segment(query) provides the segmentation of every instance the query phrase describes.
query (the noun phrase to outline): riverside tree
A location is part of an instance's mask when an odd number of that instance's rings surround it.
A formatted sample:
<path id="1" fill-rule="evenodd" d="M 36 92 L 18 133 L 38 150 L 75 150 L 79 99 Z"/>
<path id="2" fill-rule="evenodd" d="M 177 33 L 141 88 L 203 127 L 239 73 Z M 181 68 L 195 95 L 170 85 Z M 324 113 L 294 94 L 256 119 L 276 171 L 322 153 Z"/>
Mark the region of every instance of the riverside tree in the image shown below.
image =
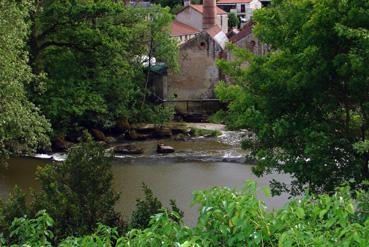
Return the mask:
<path id="1" fill-rule="evenodd" d="M 177 47 L 169 34 L 169 25 L 171 18 L 169 10 L 155 6 L 151 8 L 145 8 L 125 6 L 122 1 L 105 0 L 101 1 L 79 1 L 36 1 L 36 5 L 31 16 L 32 30 L 29 41 L 32 67 L 35 74 L 47 74 L 47 79 L 44 84 L 34 83 L 29 87 L 33 100 L 50 120 L 54 128 L 61 132 L 67 132 L 79 126 L 107 128 L 112 127 L 116 119 L 122 117 L 137 121 L 147 120 L 151 117 L 141 113 L 152 106 L 143 99 L 149 92 L 145 90 L 146 80 L 143 59 L 149 54 L 160 62 L 164 62 L 170 65 L 175 56 Z M 150 49 L 150 39 L 155 43 L 155 50 Z M 150 33 L 156 33 L 154 38 Z"/>
<path id="2" fill-rule="evenodd" d="M 36 176 L 41 185 L 41 191 L 35 194 L 31 209 L 35 212 L 41 210 L 45 210 L 56 220 L 55 229 L 55 237 L 58 239 L 70 235 L 81 235 L 93 232 L 96 228 L 98 223 L 116 227 L 123 227 L 120 214 L 115 211 L 114 206 L 119 198 L 119 194 L 112 190 L 112 179 L 111 162 L 104 147 L 93 142 L 88 141 L 85 143 L 74 146 L 68 154 L 67 160 L 60 164 L 56 165 L 48 165 L 39 169 Z"/>
<path id="3" fill-rule="evenodd" d="M 233 128 L 249 128 L 256 133 L 256 140 L 244 142 L 244 147 L 251 149 L 258 162 L 254 171 L 258 176 L 276 170 L 292 174 L 294 180 L 290 186 L 274 181 L 273 185 L 277 191 L 286 190 L 294 194 L 308 188 L 315 192 L 333 191 L 334 187 L 344 182 L 350 183 L 353 188 L 361 186 L 363 181 L 369 179 L 368 161 L 369 157 L 369 73 L 367 67 L 369 60 L 369 2 L 365 0 L 346 1 L 342 0 L 274 0 L 270 8 L 265 8 L 255 12 L 254 19 L 257 24 L 254 31 L 258 38 L 273 49 L 268 55 L 260 57 L 255 56 L 245 51 L 235 50 L 233 52 L 237 58 L 230 62 L 219 62 L 220 66 L 237 82 L 231 86 L 222 85 L 216 89 L 219 98 L 230 102 L 225 121 Z M 246 60 L 251 64 L 245 70 L 242 65 Z"/>
<path id="4" fill-rule="evenodd" d="M 50 131 L 50 126 L 46 119 L 40 113 L 39 109 L 28 100 L 25 89 L 25 85 L 36 79 L 33 75 L 28 64 L 28 54 L 26 51 L 26 41 L 29 29 L 27 21 L 31 4 L 30 1 L 1 0 L 0 3 L 0 98 L 0 159 L 8 158 L 9 156 L 29 154 L 36 151 L 37 149 L 46 147 L 49 142 L 48 135 Z"/>

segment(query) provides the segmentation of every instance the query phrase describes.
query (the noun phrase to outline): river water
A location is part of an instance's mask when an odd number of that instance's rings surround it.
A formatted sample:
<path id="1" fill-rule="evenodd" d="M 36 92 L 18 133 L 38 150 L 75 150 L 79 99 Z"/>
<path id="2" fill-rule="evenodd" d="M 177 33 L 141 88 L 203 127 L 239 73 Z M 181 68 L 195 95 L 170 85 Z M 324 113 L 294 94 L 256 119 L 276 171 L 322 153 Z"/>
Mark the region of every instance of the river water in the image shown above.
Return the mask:
<path id="1" fill-rule="evenodd" d="M 145 154 L 138 156 L 117 156 L 113 163 L 113 168 L 114 179 L 113 184 L 115 191 L 122 193 L 116 207 L 127 220 L 135 206 L 136 199 L 143 196 L 141 187 L 142 183 L 147 184 L 158 198 L 167 206 L 170 199 L 176 200 L 177 204 L 184 212 L 185 223 L 192 225 L 196 224 L 197 206 L 191 206 L 192 191 L 208 189 L 214 186 L 225 186 L 237 188 L 241 188 L 246 180 L 252 179 L 257 181 L 259 190 L 258 194 L 260 199 L 265 201 L 268 208 L 279 208 L 287 202 L 289 196 L 283 195 L 278 197 L 266 198 L 261 190 L 268 185 L 272 178 L 289 183 L 289 176 L 284 174 L 274 174 L 258 178 L 251 173 L 252 165 L 242 163 L 246 153 L 239 148 L 239 144 L 232 139 L 232 143 L 227 142 L 227 138 L 224 136 L 220 138 L 199 138 L 184 142 L 167 140 L 162 142 L 177 149 L 175 154 L 161 155 L 155 154 L 155 149 L 159 141 L 149 141 L 134 143 L 144 148 Z M 9 162 L 8 168 L 0 168 L 0 196 L 4 199 L 16 184 L 23 189 L 34 188 L 36 191 L 39 187 L 34 175 L 37 168 L 46 164 L 56 162 L 51 160 L 28 158 L 14 159 Z"/>

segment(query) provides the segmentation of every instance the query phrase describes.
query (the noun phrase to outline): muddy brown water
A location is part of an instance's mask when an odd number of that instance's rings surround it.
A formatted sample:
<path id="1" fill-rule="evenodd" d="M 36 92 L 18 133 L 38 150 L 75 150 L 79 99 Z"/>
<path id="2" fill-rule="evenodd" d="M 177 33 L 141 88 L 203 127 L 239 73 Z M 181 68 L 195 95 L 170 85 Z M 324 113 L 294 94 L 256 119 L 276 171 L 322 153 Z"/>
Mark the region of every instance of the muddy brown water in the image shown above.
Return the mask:
<path id="1" fill-rule="evenodd" d="M 252 165 L 223 161 L 222 157 L 229 155 L 236 148 L 213 141 L 206 141 L 198 140 L 192 143 L 188 142 L 183 143 L 173 142 L 165 142 L 180 150 L 176 155 L 168 156 L 153 155 L 157 141 L 138 143 L 144 147 L 146 151 L 144 155 L 137 158 L 123 157 L 115 159 L 112 167 L 114 178 L 113 184 L 115 191 L 122 193 L 116 207 L 127 220 L 135 207 L 136 199 L 144 196 L 141 187 L 142 183 L 147 184 L 158 198 L 167 206 L 170 199 L 176 200 L 177 204 L 185 213 L 184 222 L 193 226 L 196 222 L 198 207 L 191 205 L 193 191 L 208 189 L 214 186 L 226 186 L 240 189 L 249 178 L 257 181 L 259 198 L 265 201 L 268 208 L 281 208 L 287 201 L 289 196 L 283 195 L 278 197 L 266 198 L 261 190 L 268 185 L 272 178 L 282 181 L 289 182 L 289 176 L 282 174 L 275 174 L 258 178 L 251 173 Z M 38 190 L 39 186 L 35 178 L 37 167 L 54 162 L 47 160 L 24 158 L 10 160 L 7 168 L 0 168 L 0 197 L 5 198 L 16 184 L 23 189 L 31 188 Z M 197 158 L 191 160 L 191 155 Z"/>

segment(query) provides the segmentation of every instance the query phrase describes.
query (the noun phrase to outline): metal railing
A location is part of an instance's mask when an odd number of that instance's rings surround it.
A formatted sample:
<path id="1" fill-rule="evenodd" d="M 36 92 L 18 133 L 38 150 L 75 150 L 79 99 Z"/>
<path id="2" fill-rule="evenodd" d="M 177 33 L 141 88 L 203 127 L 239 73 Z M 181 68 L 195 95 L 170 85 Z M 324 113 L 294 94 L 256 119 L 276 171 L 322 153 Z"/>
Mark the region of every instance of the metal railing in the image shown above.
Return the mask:
<path id="1" fill-rule="evenodd" d="M 161 102 L 164 104 L 174 104 L 177 112 L 179 113 L 186 114 L 211 114 L 222 108 L 222 101 L 221 103 L 219 99 L 195 99 L 183 100 L 179 99 L 177 100 L 173 99 L 175 100 L 162 100 Z M 180 107 L 183 103 L 184 107 Z"/>

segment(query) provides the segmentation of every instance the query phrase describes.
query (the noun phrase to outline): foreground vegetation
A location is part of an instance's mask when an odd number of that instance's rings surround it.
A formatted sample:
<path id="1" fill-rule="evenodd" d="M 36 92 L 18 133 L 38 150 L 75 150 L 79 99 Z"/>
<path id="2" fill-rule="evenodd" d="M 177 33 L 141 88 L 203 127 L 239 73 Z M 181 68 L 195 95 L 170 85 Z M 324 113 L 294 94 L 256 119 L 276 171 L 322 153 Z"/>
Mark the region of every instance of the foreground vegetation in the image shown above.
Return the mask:
<path id="1" fill-rule="evenodd" d="M 191 228 L 186 226 L 181 222 L 178 214 L 164 210 L 160 213 L 152 216 L 149 227 L 143 230 L 133 229 L 123 236 L 116 229 L 99 224 L 94 234 L 78 237 L 71 236 L 63 240 L 58 246 L 143 246 L 164 247 L 179 246 L 183 247 L 208 246 L 336 246 L 357 246 L 366 247 L 369 240 L 369 194 L 362 191 L 357 191 L 353 200 L 349 187 L 339 188 L 334 194 L 314 196 L 309 194 L 298 200 L 293 200 L 282 209 L 274 212 L 267 211 L 263 203 L 256 199 L 256 184 L 248 181 L 241 191 L 217 187 L 207 191 L 195 192 L 193 202 L 200 205 L 197 225 Z M 11 235 L 14 240 L 15 246 L 51 246 L 53 241 L 53 229 L 54 221 L 44 211 L 40 211 L 35 219 L 30 219 L 23 217 L 14 220 L 11 227 Z"/>

